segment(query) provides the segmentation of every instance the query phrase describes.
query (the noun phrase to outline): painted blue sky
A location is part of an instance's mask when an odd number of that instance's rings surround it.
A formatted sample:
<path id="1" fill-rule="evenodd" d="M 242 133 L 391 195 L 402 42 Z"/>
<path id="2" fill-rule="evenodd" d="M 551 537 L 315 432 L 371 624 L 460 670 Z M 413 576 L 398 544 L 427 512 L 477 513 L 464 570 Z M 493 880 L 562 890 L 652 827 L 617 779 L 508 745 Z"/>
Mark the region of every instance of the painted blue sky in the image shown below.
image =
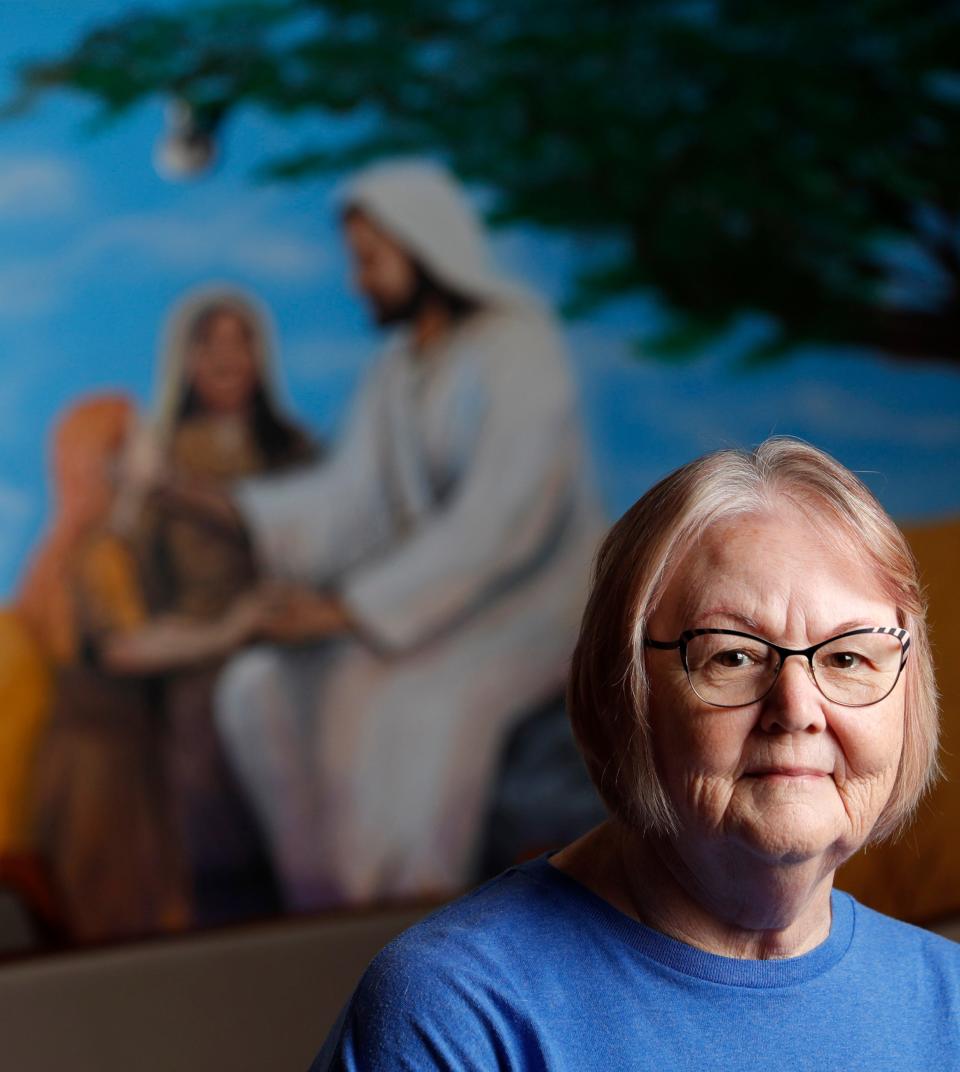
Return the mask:
<path id="1" fill-rule="evenodd" d="M 250 109 L 237 117 L 223 137 L 221 164 L 210 175 L 189 184 L 160 179 L 152 165 L 153 148 L 163 124 L 163 101 L 152 102 L 104 129 L 91 130 L 94 108 L 82 99 L 57 95 L 25 116 L 0 124 L 0 593 L 9 593 L 46 513 L 43 452 L 46 435 L 56 411 L 79 393 L 105 387 L 127 389 L 148 406 L 158 337 L 169 305 L 188 287 L 209 279 L 228 280 L 251 288 L 273 309 L 289 398 L 302 421 L 332 436 L 346 401 L 379 343 L 345 281 L 345 262 L 329 207 L 332 182 L 257 186 L 250 172 L 268 155 L 300 145 L 307 135 L 326 135 L 319 119 L 282 124 Z M 696 361 L 670 367 L 644 358 L 635 343 L 651 325 L 651 305 L 637 300 L 567 326 L 603 495 L 612 517 L 622 511 L 657 477 L 708 448 L 753 444 L 771 433 L 797 434 L 825 448 L 863 475 L 890 511 L 901 520 L 935 518 L 960 512 L 960 372 L 937 365 L 911 367 L 876 356 L 822 351 L 802 351 L 768 368 L 745 370 L 737 358 L 750 325 Z M 125 0 L 0 0 L 0 96 L 9 95 L 17 62 L 57 54 L 92 23 L 131 8 Z M 497 254 L 506 268 L 554 300 L 562 298 L 578 255 L 577 244 L 519 228 L 496 235 Z"/>

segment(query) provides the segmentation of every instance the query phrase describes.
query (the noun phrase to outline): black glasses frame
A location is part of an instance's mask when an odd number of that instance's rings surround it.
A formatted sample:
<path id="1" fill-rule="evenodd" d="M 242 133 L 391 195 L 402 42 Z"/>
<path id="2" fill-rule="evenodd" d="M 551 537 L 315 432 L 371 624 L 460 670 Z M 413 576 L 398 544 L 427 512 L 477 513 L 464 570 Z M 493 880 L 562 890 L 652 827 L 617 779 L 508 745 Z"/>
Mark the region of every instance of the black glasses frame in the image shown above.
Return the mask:
<path id="1" fill-rule="evenodd" d="M 679 649 L 680 658 L 690 687 L 703 702 L 715 707 L 728 709 L 749 706 L 766 698 L 776 685 L 785 660 L 792 656 L 804 656 L 807 660 L 811 676 L 818 690 L 830 702 L 840 706 L 856 708 L 871 706 L 887 698 L 896 686 L 906 664 L 911 641 L 908 630 L 898 627 L 861 627 L 832 636 L 805 649 L 794 649 L 778 645 L 764 638 L 738 630 L 719 628 L 703 628 L 684 631 L 677 640 L 671 642 L 659 641 L 646 637 L 643 646 L 659 650 Z M 720 704 L 702 697 L 693 684 L 687 660 L 687 646 L 690 640 L 701 635 L 724 635 L 759 641 L 778 654 L 779 660 L 775 674 L 769 686 L 761 695 L 746 703 Z M 866 634 L 886 634 L 896 637 L 901 643 L 902 655 L 897 674 L 887 692 L 877 699 L 861 704 L 849 704 L 834 700 L 825 694 L 817 678 L 813 663 L 813 656 L 824 647 L 846 637 Z"/>

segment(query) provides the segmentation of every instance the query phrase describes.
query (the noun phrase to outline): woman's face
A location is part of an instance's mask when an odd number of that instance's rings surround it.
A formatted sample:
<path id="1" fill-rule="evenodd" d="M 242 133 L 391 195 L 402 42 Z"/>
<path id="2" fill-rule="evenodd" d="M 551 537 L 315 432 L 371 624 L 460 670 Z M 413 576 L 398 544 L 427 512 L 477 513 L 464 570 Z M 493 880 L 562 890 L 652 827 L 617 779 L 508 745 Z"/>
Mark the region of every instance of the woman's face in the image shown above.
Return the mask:
<path id="1" fill-rule="evenodd" d="M 252 398 L 258 382 L 258 372 L 252 349 L 249 326 L 237 314 L 227 311 L 214 313 L 208 320 L 203 333 L 191 344 L 189 368 L 191 384 L 203 409 L 215 413 L 230 413 L 241 412 L 247 408 Z"/>
<path id="2" fill-rule="evenodd" d="M 682 822 L 676 849 L 694 869 L 718 851 L 735 847 L 771 861 L 799 861 L 818 857 L 835 867 L 866 839 L 893 788 L 902 748 L 904 720 L 904 677 L 887 698 L 870 707 L 850 708 L 831 703 L 817 690 L 804 657 L 787 658 L 772 691 L 762 700 L 740 708 L 717 708 L 704 703 L 691 689 L 676 650 L 646 650 L 651 693 L 650 717 L 657 763 L 667 793 Z M 863 563 L 820 540 L 815 523 L 790 506 L 774 515 L 746 516 L 712 527 L 678 566 L 649 625 L 649 637 L 670 642 L 688 628 L 729 628 L 744 631 L 789 648 L 804 648 L 859 625 L 896 626 L 896 613 Z"/>

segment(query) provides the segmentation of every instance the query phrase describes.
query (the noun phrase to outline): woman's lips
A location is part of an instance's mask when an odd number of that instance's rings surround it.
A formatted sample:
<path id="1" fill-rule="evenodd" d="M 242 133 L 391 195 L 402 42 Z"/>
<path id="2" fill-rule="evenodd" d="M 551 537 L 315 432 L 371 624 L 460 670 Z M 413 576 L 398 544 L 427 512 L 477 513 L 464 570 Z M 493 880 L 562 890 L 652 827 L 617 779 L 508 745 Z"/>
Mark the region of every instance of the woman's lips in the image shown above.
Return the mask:
<path id="1" fill-rule="evenodd" d="M 800 767 L 773 766 L 753 769 L 746 771 L 744 776 L 755 778 L 777 777 L 796 778 L 820 778 L 829 776 L 829 772 L 818 768 Z"/>

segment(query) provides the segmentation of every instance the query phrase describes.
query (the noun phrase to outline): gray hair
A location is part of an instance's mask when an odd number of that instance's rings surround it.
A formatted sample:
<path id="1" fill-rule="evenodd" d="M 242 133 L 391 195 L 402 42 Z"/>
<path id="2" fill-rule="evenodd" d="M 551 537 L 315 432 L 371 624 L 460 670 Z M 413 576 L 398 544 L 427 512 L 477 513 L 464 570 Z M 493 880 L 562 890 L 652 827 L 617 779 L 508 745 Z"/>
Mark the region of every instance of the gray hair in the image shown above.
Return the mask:
<path id="1" fill-rule="evenodd" d="M 572 664 L 568 690 L 568 708 L 576 738 L 594 783 L 610 812 L 635 829 L 666 835 L 676 833 L 678 820 L 657 773 L 648 715 L 649 689 L 644 662 L 645 629 L 665 590 L 671 571 L 710 526 L 737 516 L 773 512 L 786 501 L 822 520 L 825 536 L 852 553 L 873 572 L 883 593 L 897 609 L 898 624 L 911 634 L 911 655 L 906 667 L 904 743 L 897 776 L 890 796 L 871 833 L 870 841 L 880 840 L 902 829 L 937 773 L 938 702 L 923 599 L 914 558 L 902 534 L 863 482 L 833 458 L 803 441 L 774 436 L 751 452 L 729 449 L 708 454 L 674 471 L 649 490 L 612 528 L 598 552 L 592 586 Z"/>

